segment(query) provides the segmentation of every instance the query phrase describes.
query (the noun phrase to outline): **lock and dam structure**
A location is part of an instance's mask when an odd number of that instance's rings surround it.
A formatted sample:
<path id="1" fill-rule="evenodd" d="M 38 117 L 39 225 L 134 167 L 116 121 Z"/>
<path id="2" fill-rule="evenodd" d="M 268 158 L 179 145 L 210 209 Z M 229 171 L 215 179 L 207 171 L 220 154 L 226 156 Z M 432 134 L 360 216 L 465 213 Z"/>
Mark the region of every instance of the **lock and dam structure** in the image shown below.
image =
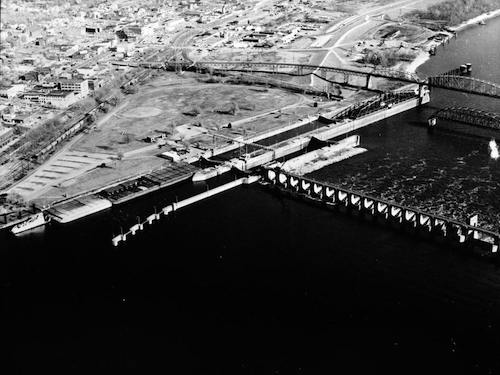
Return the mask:
<path id="1" fill-rule="evenodd" d="M 264 183 L 275 188 L 280 192 L 289 194 L 295 197 L 301 197 L 341 211 L 345 211 L 368 218 L 379 219 L 383 222 L 390 224 L 441 240 L 464 248 L 476 250 L 481 254 L 499 258 L 500 233 L 479 227 L 477 214 L 472 217 L 465 223 L 429 212 L 425 212 L 419 209 L 406 206 L 345 188 L 297 175 L 278 168 L 263 168 L 262 177 Z"/>
<path id="2" fill-rule="evenodd" d="M 478 227 L 478 215 L 471 216 L 465 223 L 431 212 L 427 212 L 348 189 L 287 172 L 271 164 L 275 160 L 284 158 L 306 148 L 313 137 L 321 141 L 326 141 L 429 102 L 432 88 L 444 89 L 493 98 L 500 98 L 500 85 L 470 77 L 470 64 L 434 77 L 420 78 L 415 74 L 388 69 L 358 70 L 335 67 L 302 64 L 220 61 L 178 62 L 153 62 L 117 64 L 144 68 L 181 71 L 185 70 L 213 74 L 241 73 L 259 76 L 266 75 L 315 76 L 327 85 L 334 84 L 379 92 L 378 95 L 335 111 L 320 115 L 314 121 L 323 124 L 313 131 L 306 132 L 297 137 L 282 141 L 272 146 L 266 143 L 266 139 L 274 135 L 260 135 L 244 139 L 232 139 L 232 143 L 219 150 L 212 150 L 204 156 L 208 159 L 225 153 L 229 155 L 244 145 L 249 150 L 244 157 L 233 157 L 230 161 L 233 167 L 255 176 L 255 171 L 260 168 L 260 182 L 273 187 L 279 191 L 336 209 L 390 224 L 467 249 L 475 249 L 481 254 L 499 258 L 500 232 Z M 458 121 L 478 127 L 498 129 L 498 115 L 479 111 L 472 108 L 454 108 L 439 109 L 429 120 L 429 127 L 435 127 L 437 119 Z M 188 205 L 235 187 L 241 183 L 234 183 L 186 200 L 179 207 Z M 407 85 L 385 93 L 375 89 L 377 79 L 398 81 Z M 115 246 L 126 240 L 127 235 L 134 234 L 143 228 L 145 223 L 140 222 L 112 240 Z M 303 127 L 306 123 L 291 125 L 279 133 Z M 145 221 L 150 224 L 161 216 L 156 212 Z M 164 210 L 165 215 L 178 206 L 173 205 Z"/>

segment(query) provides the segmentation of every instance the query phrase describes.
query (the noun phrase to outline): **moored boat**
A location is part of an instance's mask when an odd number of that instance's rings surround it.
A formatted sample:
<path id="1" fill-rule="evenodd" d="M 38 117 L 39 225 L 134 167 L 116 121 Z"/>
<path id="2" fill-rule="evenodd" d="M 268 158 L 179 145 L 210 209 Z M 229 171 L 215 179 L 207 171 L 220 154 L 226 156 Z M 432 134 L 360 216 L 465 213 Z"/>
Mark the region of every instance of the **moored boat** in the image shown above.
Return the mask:
<path id="1" fill-rule="evenodd" d="M 11 228 L 11 232 L 16 235 L 34 228 L 42 226 L 49 222 L 49 220 L 44 216 L 43 212 L 40 212 L 36 214 L 31 216 L 26 220 L 16 225 Z"/>

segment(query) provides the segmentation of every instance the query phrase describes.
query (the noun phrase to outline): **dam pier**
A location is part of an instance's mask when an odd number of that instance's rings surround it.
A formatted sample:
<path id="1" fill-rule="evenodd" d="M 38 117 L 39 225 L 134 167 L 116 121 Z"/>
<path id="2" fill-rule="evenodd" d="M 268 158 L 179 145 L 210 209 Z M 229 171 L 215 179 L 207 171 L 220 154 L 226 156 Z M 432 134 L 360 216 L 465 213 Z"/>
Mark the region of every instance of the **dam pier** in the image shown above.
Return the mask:
<path id="1" fill-rule="evenodd" d="M 264 184 L 274 187 L 280 192 L 289 194 L 294 197 L 300 197 L 323 204 L 329 207 L 370 218 L 378 218 L 383 222 L 405 229 L 446 241 L 450 244 L 477 251 L 482 255 L 499 257 L 500 233 L 489 230 L 478 226 L 478 216 L 474 215 L 465 223 L 441 216 L 431 212 L 425 212 L 416 208 L 409 207 L 354 191 L 287 172 L 279 168 L 264 168 L 262 176 Z"/>

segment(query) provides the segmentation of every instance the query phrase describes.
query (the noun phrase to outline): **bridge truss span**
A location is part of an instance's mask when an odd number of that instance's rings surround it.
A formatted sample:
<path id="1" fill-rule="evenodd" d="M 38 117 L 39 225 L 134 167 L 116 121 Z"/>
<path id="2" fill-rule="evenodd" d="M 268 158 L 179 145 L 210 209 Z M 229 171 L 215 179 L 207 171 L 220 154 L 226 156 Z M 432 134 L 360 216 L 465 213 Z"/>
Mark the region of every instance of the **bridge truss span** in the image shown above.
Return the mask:
<path id="1" fill-rule="evenodd" d="M 474 94 L 492 97 L 496 98 L 500 98 L 500 84 L 490 82 L 467 76 L 444 75 L 433 77 L 429 77 L 428 80 L 429 86 L 438 88 L 442 88 L 457 91 Z"/>
<path id="2" fill-rule="evenodd" d="M 500 114 L 488 112 L 466 107 L 448 107 L 440 110 L 433 114 L 430 118 L 435 118 L 454 121 L 465 123 L 472 125 L 500 130 Z"/>
<path id="3" fill-rule="evenodd" d="M 369 77 L 386 78 L 412 83 L 419 83 L 422 81 L 413 73 L 388 69 L 380 69 L 364 70 L 348 69 L 330 66 L 321 66 L 317 65 L 277 62 L 221 61 L 200 61 L 195 64 L 199 69 L 208 68 L 219 70 L 230 71 L 261 72 L 264 73 L 281 73 L 299 76 L 313 74 L 326 75 L 326 73 L 332 73 L 343 74 L 347 76 L 356 76 L 365 78 Z"/>
<path id="4" fill-rule="evenodd" d="M 334 115 L 329 121 L 335 122 L 347 119 L 354 120 L 380 110 L 392 107 L 392 105 L 411 99 L 416 99 L 420 95 L 418 90 L 405 90 L 407 91 L 387 92 L 382 94 L 374 98 L 371 98 L 355 103 L 339 112 Z"/>

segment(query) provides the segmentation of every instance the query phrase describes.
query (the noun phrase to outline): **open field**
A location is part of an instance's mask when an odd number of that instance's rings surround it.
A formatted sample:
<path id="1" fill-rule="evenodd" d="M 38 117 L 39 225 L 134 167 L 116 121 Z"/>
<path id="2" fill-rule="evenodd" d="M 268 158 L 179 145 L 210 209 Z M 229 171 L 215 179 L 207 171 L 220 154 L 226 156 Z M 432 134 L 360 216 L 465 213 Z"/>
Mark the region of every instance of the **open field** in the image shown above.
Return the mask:
<path id="1" fill-rule="evenodd" d="M 285 106 L 297 102 L 300 98 L 295 94 L 281 90 L 271 89 L 264 91 L 257 91 L 248 86 L 239 86 L 214 84 L 190 83 L 182 85 L 166 85 L 152 88 L 154 83 L 129 99 L 127 104 L 120 110 L 113 114 L 109 120 L 93 132 L 74 145 L 75 150 L 94 152 L 123 153 L 146 146 L 142 139 L 163 132 L 177 141 L 187 140 L 183 133 L 176 128 L 181 125 L 194 124 L 200 124 L 204 128 L 217 129 L 233 121 L 246 117 L 252 116 L 264 111 Z"/>

